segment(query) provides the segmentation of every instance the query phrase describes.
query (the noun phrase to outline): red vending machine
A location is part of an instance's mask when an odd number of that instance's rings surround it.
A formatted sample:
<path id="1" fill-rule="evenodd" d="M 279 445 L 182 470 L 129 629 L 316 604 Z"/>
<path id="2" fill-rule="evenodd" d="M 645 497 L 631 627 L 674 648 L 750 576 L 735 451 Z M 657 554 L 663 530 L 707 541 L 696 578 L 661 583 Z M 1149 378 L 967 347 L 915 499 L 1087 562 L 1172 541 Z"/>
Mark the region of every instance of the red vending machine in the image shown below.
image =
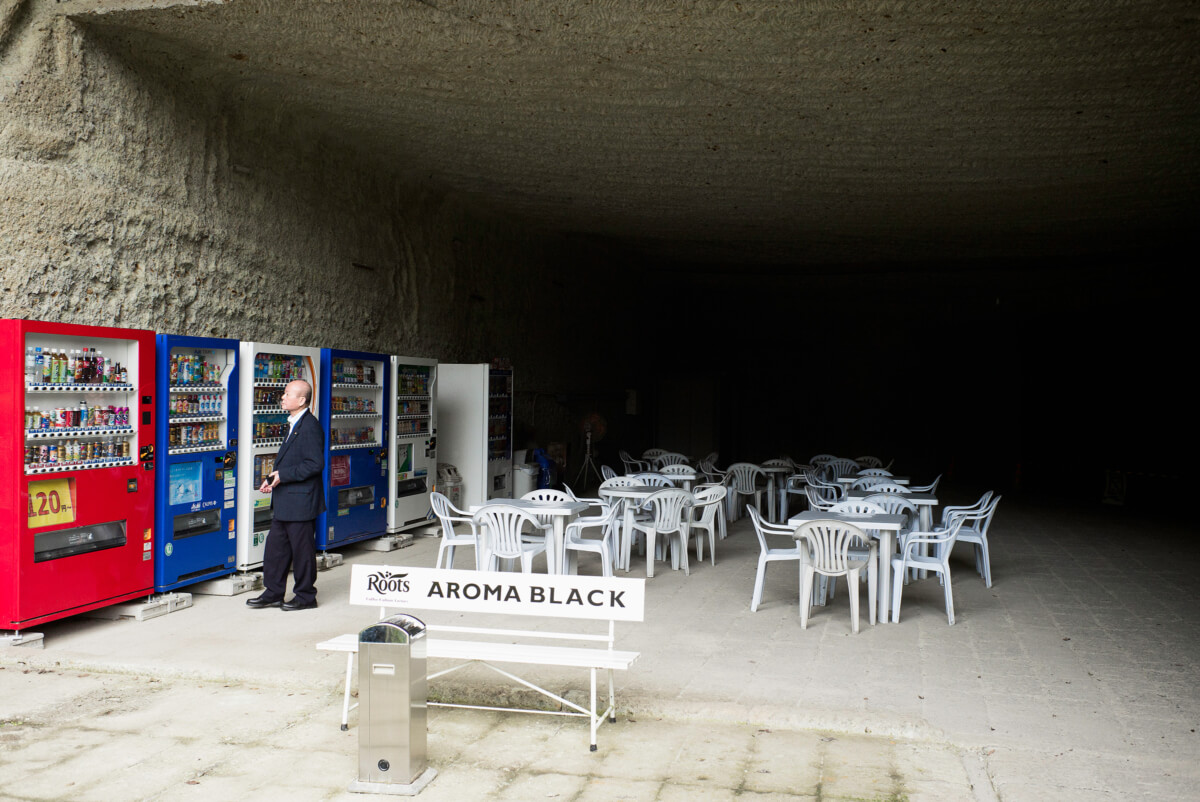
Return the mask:
<path id="1" fill-rule="evenodd" d="M 0 323 L 0 591 L 0 629 L 17 630 L 153 593 L 153 575 L 155 335 L 152 331 L 4 319 Z"/>

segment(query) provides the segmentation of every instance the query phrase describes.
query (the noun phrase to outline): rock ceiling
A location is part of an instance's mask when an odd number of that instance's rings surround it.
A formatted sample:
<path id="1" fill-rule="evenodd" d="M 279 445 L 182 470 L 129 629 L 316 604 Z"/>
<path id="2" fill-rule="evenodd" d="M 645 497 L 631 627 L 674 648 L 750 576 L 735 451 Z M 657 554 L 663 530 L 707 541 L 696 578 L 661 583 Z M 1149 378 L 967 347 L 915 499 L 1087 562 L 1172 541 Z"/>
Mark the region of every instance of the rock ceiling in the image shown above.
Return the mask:
<path id="1" fill-rule="evenodd" d="M 664 0 L 235 0 L 204 2 L 65 2 L 76 21 L 202 73 L 242 103 L 282 103 L 304 110 L 331 132 L 407 178 L 431 182 L 537 225 L 639 250 L 653 257 L 787 265 L 1080 258 L 1194 236 L 1200 185 L 1200 6 L 1191 0 L 994 1 L 836 2 L 668 2 Z"/>

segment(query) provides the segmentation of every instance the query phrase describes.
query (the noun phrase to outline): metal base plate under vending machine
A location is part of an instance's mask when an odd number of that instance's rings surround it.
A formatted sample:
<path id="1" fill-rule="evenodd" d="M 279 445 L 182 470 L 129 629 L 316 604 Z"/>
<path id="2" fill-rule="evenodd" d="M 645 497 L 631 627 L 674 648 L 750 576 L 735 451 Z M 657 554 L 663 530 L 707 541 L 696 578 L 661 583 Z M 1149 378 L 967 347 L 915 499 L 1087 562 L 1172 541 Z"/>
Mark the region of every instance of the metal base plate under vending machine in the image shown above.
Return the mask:
<path id="1" fill-rule="evenodd" d="M 316 524 L 317 549 L 323 550 L 384 535 L 387 529 L 387 409 L 391 359 L 389 355 L 334 349 L 322 349 L 320 419 L 326 431 L 327 447 L 325 462 L 326 511 Z"/>
<path id="2" fill-rule="evenodd" d="M 389 487 L 388 532 L 394 533 L 407 531 L 429 523 L 430 493 L 435 489 L 437 464 L 437 407 L 439 372 L 437 359 L 395 356 L 391 360 L 391 444 L 389 454 Z"/>
<path id="3" fill-rule="evenodd" d="M 157 386 L 162 388 L 157 405 L 157 437 L 160 449 L 156 498 L 155 590 L 163 592 L 230 574 L 236 569 L 236 491 L 238 428 L 237 412 L 239 395 L 237 362 L 239 345 L 237 340 L 162 334 L 157 335 Z"/>
<path id="4" fill-rule="evenodd" d="M 0 455 L 3 473 L 0 489 L 0 629 L 17 630 L 151 594 L 153 590 L 155 340 L 151 331 L 18 320 L 0 320 Z"/>
<path id="5" fill-rule="evenodd" d="M 271 495 L 257 492 L 263 480 L 273 470 L 274 458 L 288 431 L 287 414 L 280 406 L 280 399 L 288 383 L 299 378 L 312 385 L 314 395 L 309 409 L 315 413 L 320 408 L 321 392 L 318 380 L 321 368 L 321 348 L 242 342 L 240 348 L 239 393 L 239 443 L 237 451 L 237 570 L 244 571 L 259 569 L 262 564 L 266 537 L 272 522 Z"/>

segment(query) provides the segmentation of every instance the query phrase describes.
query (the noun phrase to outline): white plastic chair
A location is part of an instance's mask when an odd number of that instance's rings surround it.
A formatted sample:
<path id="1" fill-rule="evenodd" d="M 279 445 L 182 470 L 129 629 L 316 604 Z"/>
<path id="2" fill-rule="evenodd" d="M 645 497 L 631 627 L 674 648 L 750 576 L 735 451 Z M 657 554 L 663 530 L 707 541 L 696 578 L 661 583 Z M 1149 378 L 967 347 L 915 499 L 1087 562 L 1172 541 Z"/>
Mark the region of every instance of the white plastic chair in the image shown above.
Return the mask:
<path id="1" fill-rule="evenodd" d="M 519 508 L 504 504 L 491 504 L 480 508 L 473 517 L 473 523 L 485 533 L 488 541 L 488 551 L 487 570 L 497 570 L 499 559 L 513 560 L 520 559 L 523 573 L 532 572 L 532 563 L 535 556 L 546 551 L 546 537 L 551 536 L 551 526 L 540 522 L 532 515 Z M 523 536 L 523 530 L 526 526 L 541 532 L 542 538 L 529 542 Z"/>
<path id="2" fill-rule="evenodd" d="M 638 483 L 651 486 L 668 487 L 674 487 L 674 482 L 669 478 L 661 473 L 655 472 L 642 473 L 632 474 L 631 477 L 638 481 Z"/>
<path id="3" fill-rule="evenodd" d="M 690 574 L 687 552 L 689 538 L 690 510 L 694 503 L 694 497 L 690 492 L 676 488 L 664 488 L 647 497 L 640 506 L 644 510 L 649 509 L 652 518 L 648 521 L 634 520 L 632 525 L 634 533 L 643 532 L 646 540 L 645 546 L 647 559 L 647 577 L 653 577 L 654 571 L 656 537 L 660 535 L 666 536 L 668 542 L 664 544 L 674 549 L 678 545 L 678 551 L 673 551 L 673 562 L 680 562 L 686 574 Z M 625 553 L 625 564 L 629 564 L 629 554 Z M 632 549 L 632 536 L 626 547 Z"/>
<path id="4" fill-rule="evenodd" d="M 869 489 L 872 493 L 891 493 L 908 494 L 914 491 L 910 488 L 893 482 L 884 481 L 873 484 Z"/>
<path id="5" fill-rule="evenodd" d="M 618 475 L 614 469 L 607 465 L 601 465 L 601 474 L 602 480 L 612 478 Z"/>
<path id="6" fill-rule="evenodd" d="M 478 531 L 470 514 L 454 506 L 444 494 L 434 491 L 430 496 L 431 507 L 442 528 L 442 536 L 435 565 L 436 568 L 452 568 L 456 546 L 464 546 L 476 549 L 476 570 L 480 569 L 480 554 L 478 548 Z M 468 523 L 471 527 L 471 534 L 459 534 L 454 527 L 454 523 Z"/>
<path id="7" fill-rule="evenodd" d="M 815 467 L 821 467 L 838 458 L 834 455 L 830 454 L 818 454 L 810 458 L 809 463 Z"/>
<path id="8" fill-rule="evenodd" d="M 872 456 L 862 456 L 855 458 L 854 461 L 868 468 L 881 468 L 882 462 L 879 458 Z"/>
<path id="9" fill-rule="evenodd" d="M 724 539 L 727 535 L 726 504 L 724 502 L 716 506 L 715 518 L 717 525 L 718 539 Z M 723 492 L 723 498 L 726 502 L 728 498 L 728 488 L 725 483 L 721 482 L 715 483 L 705 483 L 694 486 L 692 490 L 693 494 L 698 497 L 701 491 L 714 488 L 720 488 Z"/>
<path id="10" fill-rule="evenodd" d="M 983 577 L 986 587 L 991 588 L 992 582 L 987 534 L 997 506 L 1002 496 L 994 496 L 981 510 L 962 512 L 962 523 L 957 536 L 957 542 L 971 543 L 974 547 L 976 570 Z"/>
<path id="11" fill-rule="evenodd" d="M 801 561 L 806 553 L 806 547 L 795 539 L 793 527 L 768 523 L 762 519 L 761 514 L 751 504 L 746 506 L 760 545 L 760 552 L 750 608 L 752 612 L 756 612 L 761 602 L 767 564 L 776 561 Z M 786 547 L 770 547 L 767 537 L 786 537 L 790 545 Z"/>
<path id="12" fill-rule="evenodd" d="M 845 458 L 836 458 L 823 465 L 824 469 L 831 474 L 831 478 L 837 478 L 856 475 L 860 471 L 861 467 L 856 461 Z"/>
<path id="13" fill-rule="evenodd" d="M 930 494 L 936 493 L 936 489 L 943 475 L 939 474 L 932 483 L 922 486 L 909 485 L 909 492 L 932 493 Z"/>
<path id="14" fill-rule="evenodd" d="M 753 495 L 755 500 L 754 506 L 761 511 L 763 496 L 766 490 L 765 485 L 759 485 L 757 481 L 761 478 L 765 479 L 765 474 L 758 466 L 751 463 L 740 462 L 730 465 L 727 472 L 733 476 L 730 492 L 732 499 L 732 506 L 736 511 L 741 495 Z"/>
<path id="15" fill-rule="evenodd" d="M 699 488 L 694 492 L 695 502 L 692 513 L 693 517 L 689 531 L 689 537 L 695 535 L 697 560 L 703 562 L 703 533 L 707 531 L 712 563 L 715 567 L 715 541 L 721 527 L 718 517 L 723 511 L 723 502 L 727 494 L 726 487 L 719 485 Z"/>
<path id="16" fill-rule="evenodd" d="M 612 577 L 616 553 L 614 537 L 618 520 L 623 511 L 622 500 L 618 499 L 598 515 L 577 518 L 568 524 L 564 533 L 564 565 L 568 550 L 593 552 L 601 557 L 602 576 Z M 584 538 L 584 529 L 599 528 L 601 532 L 601 538 Z"/>
<path id="17" fill-rule="evenodd" d="M 592 506 L 603 508 L 607 507 L 608 503 L 604 499 L 597 497 L 580 497 L 565 483 L 563 483 L 564 491 L 573 501 L 586 503 Z"/>
<path id="18" fill-rule="evenodd" d="M 978 501 L 969 505 L 964 505 L 946 506 L 942 508 L 941 521 L 940 528 L 944 528 L 948 523 L 950 516 L 955 513 L 962 511 L 978 511 L 985 507 L 993 496 L 993 492 L 989 490 L 983 493 Z"/>
<path id="19" fill-rule="evenodd" d="M 626 476 L 627 475 L 643 471 L 650 470 L 651 466 L 650 462 L 633 458 L 625 450 L 620 450 L 618 453 L 623 465 Z"/>
<path id="20" fill-rule="evenodd" d="M 840 501 L 840 489 L 832 486 L 823 486 L 812 484 L 807 484 L 804 489 L 811 510 L 822 511 L 828 511 L 832 505 Z"/>
<path id="21" fill-rule="evenodd" d="M 938 572 L 942 581 L 947 618 L 950 625 L 955 624 L 949 558 L 965 513 L 951 513 L 947 527 L 930 532 L 913 532 L 909 534 L 899 552 L 891 561 L 892 575 L 892 623 L 899 623 L 901 595 L 906 583 L 903 579 L 909 570 Z M 932 554 L 922 554 L 927 549 Z"/>
<path id="22" fill-rule="evenodd" d="M 871 625 L 876 624 L 877 574 L 877 544 L 864 532 L 852 524 L 830 520 L 819 520 L 805 523 L 796 529 L 796 536 L 808 550 L 807 558 L 801 561 L 800 611 L 802 628 L 806 629 L 811 609 L 814 580 L 816 573 L 828 577 L 846 576 L 849 589 L 852 624 L 852 632 L 859 633 L 859 590 L 861 570 L 866 567 L 868 571 L 868 590 L 869 620 Z M 865 543 L 868 556 L 862 560 L 851 553 Z"/>
<path id="23" fill-rule="evenodd" d="M 850 490 L 868 490 L 877 485 L 888 483 L 895 484 L 890 481 L 890 477 L 884 476 L 860 476 L 852 482 L 850 486 Z"/>
<path id="24" fill-rule="evenodd" d="M 644 451 L 641 456 L 642 460 L 652 463 L 658 457 L 665 453 L 667 453 L 665 449 L 659 448 L 652 448 Z"/>
<path id="25" fill-rule="evenodd" d="M 676 452 L 666 452 L 656 457 L 654 460 L 656 467 L 661 471 L 664 467 L 672 465 L 689 465 L 689 460 L 687 456 Z"/>
<path id="26" fill-rule="evenodd" d="M 790 496 L 795 495 L 807 497 L 804 490 L 807 481 L 804 471 L 813 469 L 811 465 L 794 465 L 795 473 L 788 477 L 781 489 L 781 520 L 786 522 L 788 518 Z"/>
<path id="27" fill-rule="evenodd" d="M 882 468 L 866 468 L 859 471 L 857 475 L 859 477 L 875 476 L 892 477 L 892 473 Z"/>

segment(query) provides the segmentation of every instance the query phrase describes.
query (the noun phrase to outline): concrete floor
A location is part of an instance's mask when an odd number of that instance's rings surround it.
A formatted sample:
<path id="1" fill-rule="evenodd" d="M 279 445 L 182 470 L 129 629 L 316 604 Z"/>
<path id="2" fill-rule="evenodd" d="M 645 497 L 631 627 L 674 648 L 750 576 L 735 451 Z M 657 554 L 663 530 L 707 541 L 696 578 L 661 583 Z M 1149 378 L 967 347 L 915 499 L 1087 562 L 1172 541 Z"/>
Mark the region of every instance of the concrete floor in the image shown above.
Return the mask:
<path id="1" fill-rule="evenodd" d="M 901 624 L 869 626 L 852 635 L 845 589 L 800 630 L 795 565 L 771 564 L 761 609 L 748 611 L 759 547 L 745 518 L 718 544 L 717 565 L 693 563 L 690 577 L 662 566 L 647 584 L 647 621 L 618 626 L 618 647 L 642 652 L 632 670 L 617 678 L 618 722 L 600 728 L 598 752 L 588 752 L 586 724 L 575 719 L 434 708 L 430 711 L 429 757 L 439 774 L 420 799 L 621 799 L 1194 800 L 1200 796 L 1200 693 L 1198 686 L 1200 559 L 1181 525 L 1147 521 L 1116 507 L 1065 509 L 1005 498 L 992 529 L 994 588 L 986 589 L 961 545 L 953 565 L 957 624 L 948 627 L 936 578 L 905 587 Z M 194 607 L 147 621 L 73 618 L 41 627 L 45 648 L 0 647 L 0 800 L 346 800 L 357 767 L 357 714 L 339 731 L 343 656 L 315 651 L 315 642 L 370 624 L 373 611 L 347 605 L 348 565 L 319 574 L 320 608 L 295 614 L 245 608 L 244 597 L 193 596 Z M 433 565 L 438 540 L 425 538 L 391 554 L 346 548 L 346 563 Z M 484 673 L 436 685 L 436 693 L 505 696 L 509 692 Z M 586 673 L 531 670 L 530 677 L 559 690 L 586 689 Z M 949 504 L 970 500 L 971 493 L 943 489 Z M 585 554 L 583 572 L 596 571 Z"/>

